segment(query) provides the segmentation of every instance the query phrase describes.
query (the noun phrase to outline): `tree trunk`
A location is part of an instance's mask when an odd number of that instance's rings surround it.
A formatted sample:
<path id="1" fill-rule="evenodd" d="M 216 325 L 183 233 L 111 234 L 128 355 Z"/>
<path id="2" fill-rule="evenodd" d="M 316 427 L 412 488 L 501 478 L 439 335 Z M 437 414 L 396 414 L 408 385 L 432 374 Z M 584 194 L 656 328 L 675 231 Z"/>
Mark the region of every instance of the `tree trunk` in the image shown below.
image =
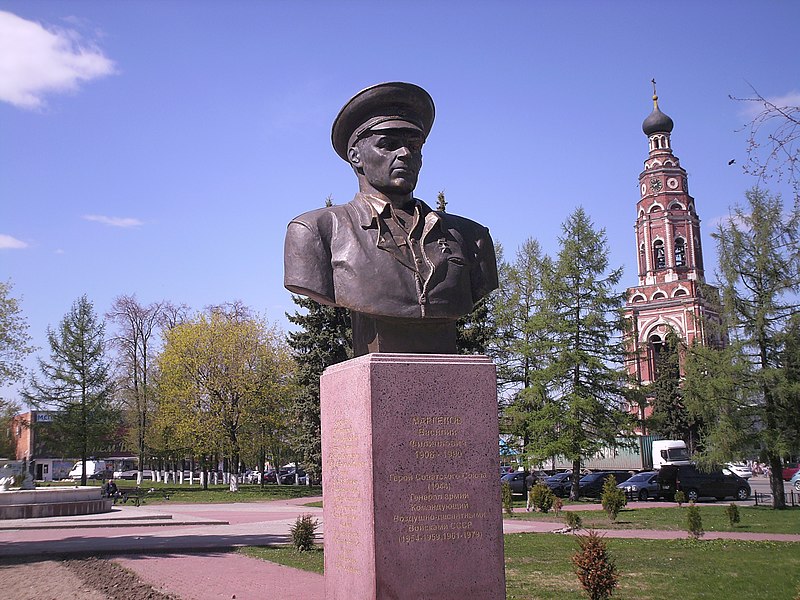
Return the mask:
<path id="1" fill-rule="evenodd" d="M 770 486 L 773 497 L 773 508 L 778 509 L 786 509 L 786 502 L 784 490 L 784 483 L 782 477 L 782 462 L 780 456 L 769 452 L 767 456 L 770 468 Z"/>
<path id="2" fill-rule="evenodd" d="M 580 459 L 576 459 L 578 460 L 573 460 L 572 469 L 571 480 L 572 484 L 569 499 L 572 500 L 578 500 L 579 496 L 579 483 L 581 476 L 581 463 Z"/>

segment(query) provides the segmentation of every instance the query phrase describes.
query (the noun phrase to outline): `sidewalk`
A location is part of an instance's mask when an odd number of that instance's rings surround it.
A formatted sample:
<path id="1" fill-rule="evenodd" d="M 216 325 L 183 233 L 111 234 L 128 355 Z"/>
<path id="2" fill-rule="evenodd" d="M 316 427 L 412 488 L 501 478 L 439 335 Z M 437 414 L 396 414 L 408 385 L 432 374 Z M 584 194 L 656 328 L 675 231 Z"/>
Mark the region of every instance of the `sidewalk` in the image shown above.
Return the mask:
<path id="1" fill-rule="evenodd" d="M 167 504 L 117 507 L 110 514 L 8 521 L 0 522 L 0 557 L 31 556 L 31 561 L 48 559 L 55 555 L 117 553 L 116 561 L 135 572 L 144 581 L 156 588 L 188 600 L 230 600 L 235 594 L 236 600 L 324 600 L 323 576 L 228 552 L 239 546 L 289 543 L 289 530 L 298 515 L 309 514 L 322 521 L 322 509 L 303 505 L 321 498 L 302 498 L 295 500 L 249 503 L 207 504 Z M 800 534 L 767 534 L 740 532 L 707 532 L 704 539 L 732 539 L 800 542 Z M 611 538 L 673 539 L 688 537 L 685 531 L 639 530 L 602 530 L 605 536 Z M 550 533 L 562 528 L 561 523 L 523 520 L 504 520 L 504 533 Z M 601 510 L 600 505 L 587 505 L 564 507 L 568 510 Z M 641 502 L 635 506 L 644 508 L 652 503 Z M 664 502 L 651 505 L 664 507 Z"/>

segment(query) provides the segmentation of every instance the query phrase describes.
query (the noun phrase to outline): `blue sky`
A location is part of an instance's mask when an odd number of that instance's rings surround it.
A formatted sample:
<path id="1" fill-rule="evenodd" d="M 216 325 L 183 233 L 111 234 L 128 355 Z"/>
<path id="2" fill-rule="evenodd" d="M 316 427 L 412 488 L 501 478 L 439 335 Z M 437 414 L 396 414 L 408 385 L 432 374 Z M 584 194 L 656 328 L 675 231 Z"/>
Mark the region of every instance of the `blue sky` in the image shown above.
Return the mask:
<path id="1" fill-rule="evenodd" d="M 539 238 L 546 251 L 556 252 L 560 223 L 579 204 L 610 237 L 612 266 L 625 265 L 624 286 L 636 284 L 633 224 L 647 142 L 640 125 L 652 108 L 650 79 L 657 78 L 661 109 L 674 119 L 673 149 L 688 172 L 703 230 L 707 266 L 716 262 L 710 230 L 755 181 L 744 175 L 747 105 L 728 98 L 750 95 L 749 83 L 765 96 L 799 98 L 800 58 L 796 44 L 800 5 L 795 2 L 486 2 L 262 1 L 37 2 L 0 0 L 0 280 L 11 279 L 37 346 L 46 347 L 46 326 L 56 326 L 75 299 L 85 292 L 103 314 L 117 295 L 135 293 L 142 302 L 167 299 L 197 308 L 238 299 L 282 325 L 294 305 L 282 285 L 282 246 L 286 223 L 295 215 L 320 206 L 329 194 L 337 204 L 349 201 L 356 189 L 355 177 L 330 146 L 330 124 L 344 102 L 358 90 L 381 81 L 408 80 L 430 91 L 438 112 L 427 146 L 417 196 L 433 204 L 440 189 L 446 192 L 449 211 L 485 223 L 510 256 L 527 237 Z"/>

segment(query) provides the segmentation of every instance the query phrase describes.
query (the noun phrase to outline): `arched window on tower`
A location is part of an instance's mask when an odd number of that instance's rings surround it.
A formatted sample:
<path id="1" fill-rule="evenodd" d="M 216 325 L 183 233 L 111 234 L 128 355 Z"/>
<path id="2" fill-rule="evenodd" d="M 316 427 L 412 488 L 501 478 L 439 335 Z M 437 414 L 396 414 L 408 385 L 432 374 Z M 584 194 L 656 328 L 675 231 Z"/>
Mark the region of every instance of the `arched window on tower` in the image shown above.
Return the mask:
<path id="1" fill-rule="evenodd" d="M 685 258 L 686 254 L 685 249 L 685 241 L 682 237 L 675 238 L 675 248 L 674 252 L 675 256 L 675 267 L 681 267 L 685 266 L 686 262 Z"/>
<path id="2" fill-rule="evenodd" d="M 648 348 L 648 363 L 650 374 L 650 380 L 651 382 L 656 380 L 658 375 L 657 371 L 657 367 L 659 363 L 659 357 L 664 348 L 664 343 L 660 336 L 656 334 L 649 336 L 647 350 Z"/>
<path id="3" fill-rule="evenodd" d="M 646 268 L 645 245 L 643 242 L 640 246 L 639 253 L 640 268 L 640 272 L 643 272 Z"/>
<path id="4" fill-rule="evenodd" d="M 656 240 L 653 245 L 653 249 L 654 261 L 656 269 L 664 269 L 666 266 L 664 244 L 663 240 Z"/>

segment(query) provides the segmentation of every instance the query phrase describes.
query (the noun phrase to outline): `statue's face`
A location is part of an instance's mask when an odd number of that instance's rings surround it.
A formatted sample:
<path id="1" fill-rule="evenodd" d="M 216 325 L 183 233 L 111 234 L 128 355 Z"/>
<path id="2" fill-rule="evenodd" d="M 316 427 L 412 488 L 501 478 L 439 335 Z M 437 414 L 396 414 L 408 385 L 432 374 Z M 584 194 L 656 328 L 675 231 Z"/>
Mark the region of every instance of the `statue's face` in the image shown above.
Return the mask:
<path id="1" fill-rule="evenodd" d="M 391 195 L 398 194 L 411 194 L 416 186 L 422 163 L 422 148 L 424 141 L 422 134 L 412 130 L 396 129 L 378 130 L 358 141 L 355 147 L 351 149 L 350 158 L 353 165 L 362 172 L 364 177 L 371 186 L 382 193 Z"/>

